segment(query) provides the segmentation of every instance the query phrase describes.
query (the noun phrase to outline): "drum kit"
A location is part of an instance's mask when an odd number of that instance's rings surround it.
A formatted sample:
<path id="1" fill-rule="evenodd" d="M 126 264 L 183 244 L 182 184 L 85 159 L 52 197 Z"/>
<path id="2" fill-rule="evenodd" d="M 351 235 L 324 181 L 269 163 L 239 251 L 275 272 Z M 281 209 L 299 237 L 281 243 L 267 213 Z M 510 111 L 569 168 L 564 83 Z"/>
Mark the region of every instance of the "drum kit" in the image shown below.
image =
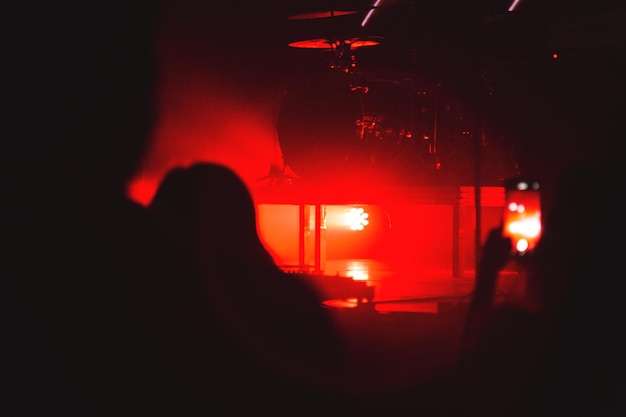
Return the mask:
<path id="1" fill-rule="evenodd" d="M 284 91 L 277 122 L 278 136 L 284 163 L 301 178 L 331 177 L 349 172 L 379 172 L 395 181 L 420 178 L 427 181 L 434 177 L 471 176 L 474 146 L 470 143 L 468 121 L 457 103 L 448 102 L 436 89 L 436 83 L 426 81 L 418 82 L 412 67 L 404 71 L 380 74 L 375 71 L 363 71 L 357 64 L 357 55 L 372 48 L 383 48 L 387 40 L 385 36 L 365 34 L 364 27 L 373 12 L 384 14 L 384 3 L 378 2 L 364 10 L 331 10 L 300 13 L 286 17 L 289 21 L 323 28 L 310 37 L 289 40 L 288 45 L 290 49 L 326 55 L 328 65 L 312 75 L 309 73 L 297 79 Z M 446 155 L 451 155 L 455 161 L 454 166 L 446 165 Z M 469 164 L 459 164 L 463 160 Z"/>
<path id="2" fill-rule="evenodd" d="M 301 39 L 290 41 L 288 46 L 292 48 L 318 50 L 329 52 L 332 56 L 330 67 L 348 73 L 354 72 L 356 65 L 354 51 L 363 48 L 378 46 L 384 38 L 380 36 L 362 36 L 353 32 L 362 31 L 365 21 L 364 17 L 359 25 L 357 20 L 365 13 L 370 14 L 379 6 L 372 6 L 364 11 L 358 10 L 332 10 L 308 12 L 291 15 L 286 19 L 296 24 L 298 23 L 307 24 L 315 30 L 327 36 Z"/>

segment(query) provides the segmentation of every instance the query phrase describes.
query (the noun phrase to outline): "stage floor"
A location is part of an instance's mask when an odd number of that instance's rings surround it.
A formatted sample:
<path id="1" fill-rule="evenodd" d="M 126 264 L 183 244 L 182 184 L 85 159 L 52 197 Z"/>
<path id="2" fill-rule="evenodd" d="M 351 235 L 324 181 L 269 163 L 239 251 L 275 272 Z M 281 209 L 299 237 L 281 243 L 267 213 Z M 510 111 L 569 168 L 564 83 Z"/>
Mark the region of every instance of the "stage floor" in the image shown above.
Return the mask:
<path id="1" fill-rule="evenodd" d="M 330 279 L 340 277 L 360 283 L 370 288 L 375 311 L 380 312 L 408 312 L 437 313 L 443 304 L 445 309 L 451 304 L 468 303 L 474 287 L 474 270 L 462 270 L 458 277 L 454 276 L 451 269 L 437 269 L 401 267 L 390 265 L 381 261 L 370 259 L 333 259 L 325 261 L 324 272 L 317 278 L 322 284 L 326 276 Z M 501 275 L 498 287 L 499 295 L 504 296 L 514 296 L 524 291 L 524 280 L 516 270 L 505 270 Z M 340 298 L 326 301 L 326 305 L 336 308 L 352 308 L 357 307 L 357 300 L 349 298 Z"/>
<path id="2" fill-rule="evenodd" d="M 352 371 L 359 389 L 366 391 L 370 389 L 374 391 L 427 381 L 440 375 L 456 365 L 467 311 L 474 285 L 474 270 L 465 270 L 460 277 L 453 277 L 452 270 L 418 269 L 395 269 L 382 262 L 369 259 L 338 259 L 325 261 L 325 276 L 329 278 L 338 276 L 361 281 L 373 289 L 372 305 L 359 305 L 356 299 L 340 299 L 328 300 L 324 303 L 331 309 L 345 343 Z M 505 269 L 500 275 L 497 291 L 498 298 L 515 297 L 523 291 L 523 276 L 514 270 Z"/>

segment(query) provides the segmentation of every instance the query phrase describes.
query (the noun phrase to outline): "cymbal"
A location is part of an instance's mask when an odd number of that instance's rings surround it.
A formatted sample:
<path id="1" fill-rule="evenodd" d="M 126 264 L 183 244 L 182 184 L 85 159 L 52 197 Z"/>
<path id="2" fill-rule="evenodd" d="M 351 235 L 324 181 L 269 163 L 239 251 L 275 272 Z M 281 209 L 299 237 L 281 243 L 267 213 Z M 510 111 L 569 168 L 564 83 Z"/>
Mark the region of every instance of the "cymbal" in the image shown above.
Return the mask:
<path id="1" fill-rule="evenodd" d="M 293 15 L 288 17 L 288 20 L 303 20 L 318 19 L 335 17 L 340 16 L 350 15 L 359 13 L 358 11 L 350 10 L 344 10 L 340 11 L 322 11 L 305 13 Z"/>
<path id="2" fill-rule="evenodd" d="M 352 38 L 337 40 L 331 40 L 322 38 L 320 39 L 312 39 L 295 41 L 288 44 L 290 47 L 306 49 L 333 49 L 333 46 L 346 45 L 350 47 L 350 49 L 356 49 L 364 47 L 376 46 L 380 44 L 379 38 Z"/>

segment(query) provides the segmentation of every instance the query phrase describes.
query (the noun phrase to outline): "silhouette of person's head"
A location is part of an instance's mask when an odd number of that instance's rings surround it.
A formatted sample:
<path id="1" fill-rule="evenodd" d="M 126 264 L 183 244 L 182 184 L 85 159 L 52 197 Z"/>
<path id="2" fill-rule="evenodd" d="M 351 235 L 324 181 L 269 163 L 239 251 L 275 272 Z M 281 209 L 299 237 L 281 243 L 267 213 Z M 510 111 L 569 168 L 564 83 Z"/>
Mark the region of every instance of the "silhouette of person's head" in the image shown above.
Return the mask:
<path id="1" fill-rule="evenodd" d="M 187 167 L 174 167 L 163 178 L 149 206 L 154 219 L 182 254 L 183 268 L 190 272 L 191 280 L 182 280 L 206 295 L 205 302 L 213 311 L 219 331 L 215 329 L 213 346 L 224 346 L 215 373 L 225 371 L 228 375 L 243 372 L 248 384 L 262 381 L 263 387 L 255 388 L 259 393 L 275 389 L 295 395 L 308 395 L 308 389 L 301 390 L 303 386 L 313 386 L 317 389 L 325 383 L 325 378 L 343 364 L 343 350 L 330 317 L 322 305 L 319 295 L 309 282 L 285 273 L 277 266 L 258 233 L 255 202 L 244 181 L 232 169 L 220 164 L 199 162 Z"/>
<path id="2" fill-rule="evenodd" d="M 218 260 L 224 257 L 256 262 L 267 265 L 273 264 L 273 259 L 258 235 L 256 208 L 252 197 L 245 183 L 233 170 L 221 164 L 207 163 L 196 163 L 189 167 L 177 167 L 168 172 L 162 181 L 150 205 L 151 210 L 169 224 L 171 233 L 183 233 L 177 237 L 185 239 L 204 255 L 213 254 Z M 177 232 L 171 226 L 178 227 Z"/>

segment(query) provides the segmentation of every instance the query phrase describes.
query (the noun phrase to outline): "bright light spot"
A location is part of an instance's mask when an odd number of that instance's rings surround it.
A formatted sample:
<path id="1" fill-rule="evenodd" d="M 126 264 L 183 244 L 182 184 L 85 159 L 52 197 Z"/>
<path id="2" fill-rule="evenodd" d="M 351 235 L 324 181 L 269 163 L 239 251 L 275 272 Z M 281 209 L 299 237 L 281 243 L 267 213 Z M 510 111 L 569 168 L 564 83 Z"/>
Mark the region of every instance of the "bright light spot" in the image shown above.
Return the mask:
<path id="1" fill-rule="evenodd" d="M 350 277 L 356 281 L 367 281 L 369 278 L 369 268 L 365 262 L 357 261 L 352 261 L 348 263 L 346 270 L 346 276 Z"/>
<path id="2" fill-rule="evenodd" d="M 358 307 L 358 300 L 353 298 L 351 299 L 335 299 L 327 300 L 323 301 L 323 304 L 329 306 L 329 307 L 340 308 L 354 308 Z"/>
<path id="3" fill-rule="evenodd" d="M 526 207 L 522 204 L 518 204 L 517 202 L 512 202 L 508 204 L 508 209 L 510 212 L 523 213 L 526 211 L 525 208 Z"/>
<path id="4" fill-rule="evenodd" d="M 558 58 L 558 54 L 557 53 L 553 53 L 552 56 L 553 59 L 557 59 Z"/>
<path id="5" fill-rule="evenodd" d="M 376 0 L 371 9 L 370 9 L 361 23 L 361 27 L 365 27 L 365 26 L 371 17 L 376 7 L 378 7 L 382 0 Z"/>
<path id="6" fill-rule="evenodd" d="M 351 208 L 347 215 L 347 224 L 351 230 L 363 230 L 369 223 L 369 213 L 365 212 L 363 208 L 359 207 L 360 208 Z"/>
<path id="7" fill-rule="evenodd" d="M 517 7 L 521 0 L 514 0 L 511 4 L 508 9 L 509 12 L 514 11 L 516 7 Z"/>
<path id="8" fill-rule="evenodd" d="M 521 239 L 519 239 L 516 244 L 516 250 L 519 252 L 525 252 L 529 247 L 529 241 L 523 238 Z"/>
<path id="9" fill-rule="evenodd" d="M 356 281 L 367 281 L 369 277 L 368 272 L 369 271 L 356 270 L 358 271 L 353 271 L 351 274 L 352 279 Z"/>
<path id="10" fill-rule="evenodd" d="M 514 235 L 521 235 L 529 238 L 533 238 L 539 236 L 541 229 L 541 223 L 538 215 L 531 217 L 512 222 L 509 224 L 508 229 L 509 232 Z"/>

